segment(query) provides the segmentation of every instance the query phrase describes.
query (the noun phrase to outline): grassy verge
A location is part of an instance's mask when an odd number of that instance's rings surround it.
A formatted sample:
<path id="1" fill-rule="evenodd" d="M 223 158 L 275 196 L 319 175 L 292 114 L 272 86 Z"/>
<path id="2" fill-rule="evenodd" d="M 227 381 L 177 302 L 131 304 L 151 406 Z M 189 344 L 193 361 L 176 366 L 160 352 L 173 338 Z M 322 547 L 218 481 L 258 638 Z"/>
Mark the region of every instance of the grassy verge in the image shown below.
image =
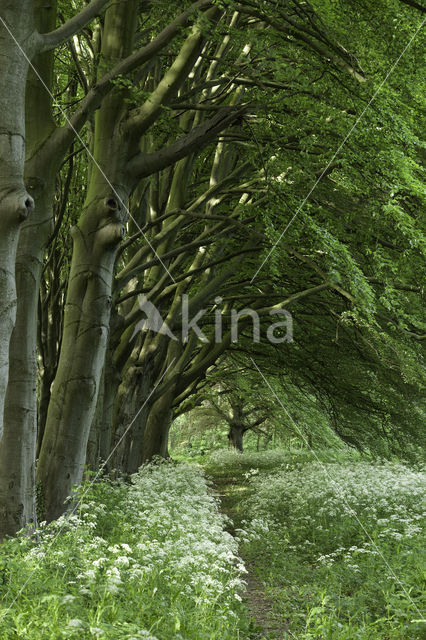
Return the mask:
<path id="1" fill-rule="evenodd" d="M 308 452 L 276 452 L 254 454 L 216 453 L 207 463 L 207 470 L 226 494 L 225 508 L 241 529 L 238 533 L 243 540 L 241 551 L 265 586 L 276 612 L 289 626 L 284 638 L 335 640 L 420 640 L 426 638 L 426 629 L 422 614 L 425 605 L 424 542 L 421 525 L 424 520 L 425 475 L 396 464 L 372 464 L 350 456 L 335 458 L 333 452 L 320 452 L 317 459 Z"/>
<path id="2" fill-rule="evenodd" d="M 208 495 L 204 476 L 194 465 L 161 464 L 143 467 L 130 485 L 99 482 L 85 494 L 77 511 L 48 526 L 42 526 L 36 535 L 24 536 L 8 541 L 0 547 L 0 639 L 5 640 L 32 640 L 69 638 L 111 640 L 233 640 L 244 637 L 241 621 L 245 618 L 240 595 L 242 566 L 237 554 L 237 543 L 223 528 L 224 522 L 212 497 Z"/>

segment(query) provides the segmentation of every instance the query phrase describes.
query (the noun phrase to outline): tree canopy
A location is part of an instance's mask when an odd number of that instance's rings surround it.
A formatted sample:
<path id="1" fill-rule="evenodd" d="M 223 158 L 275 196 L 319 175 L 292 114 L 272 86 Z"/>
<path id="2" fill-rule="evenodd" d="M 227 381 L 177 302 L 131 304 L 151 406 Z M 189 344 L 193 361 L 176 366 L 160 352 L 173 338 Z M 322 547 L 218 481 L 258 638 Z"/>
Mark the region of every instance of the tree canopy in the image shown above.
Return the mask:
<path id="1" fill-rule="evenodd" d="M 200 0 L 196 2 L 27 0 L 16 5 L 0 0 L 0 378 L 0 489 L 1 537 L 36 519 L 36 511 L 48 520 L 56 518 L 87 467 L 98 473 L 114 469 L 128 475 L 156 455 L 167 456 L 169 429 L 175 417 L 207 406 L 242 432 L 278 422 L 292 432 L 294 416 L 308 442 L 336 436 L 348 445 L 386 455 L 414 452 L 424 428 L 424 224 L 422 56 L 424 9 L 412 0 L 336 1 Z"/>

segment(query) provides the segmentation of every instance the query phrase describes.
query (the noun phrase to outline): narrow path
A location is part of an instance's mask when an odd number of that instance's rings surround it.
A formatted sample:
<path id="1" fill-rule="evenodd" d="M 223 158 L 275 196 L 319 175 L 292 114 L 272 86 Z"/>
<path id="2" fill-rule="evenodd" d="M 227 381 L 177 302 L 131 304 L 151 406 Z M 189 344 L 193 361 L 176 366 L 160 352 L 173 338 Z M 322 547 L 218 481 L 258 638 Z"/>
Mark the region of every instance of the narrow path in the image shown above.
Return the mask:
<path id="1" fill-rule="evenodd" d="M 250 640 L 284 640 L 287 636 L 288 628 L 273 610 L 273 604 L 265 593 L 264 586 L 256 576 L 255 563 L 245 557 L 240 550 L 240 555 L 248 572 L 245 577 L 247 585 L 244 597 L 252 625 L 252 631 L 250 635 Z M 240 484 L 232 478 L 216 474 L 209 477 L 213 482 L 213 492 L 220 500 L 222 512 L 234 522 L 239 520 L 235 505 L 244 495 L 244 491 Z M 234 523 L 225 528 L 231 535 L 235 536 Z"/>

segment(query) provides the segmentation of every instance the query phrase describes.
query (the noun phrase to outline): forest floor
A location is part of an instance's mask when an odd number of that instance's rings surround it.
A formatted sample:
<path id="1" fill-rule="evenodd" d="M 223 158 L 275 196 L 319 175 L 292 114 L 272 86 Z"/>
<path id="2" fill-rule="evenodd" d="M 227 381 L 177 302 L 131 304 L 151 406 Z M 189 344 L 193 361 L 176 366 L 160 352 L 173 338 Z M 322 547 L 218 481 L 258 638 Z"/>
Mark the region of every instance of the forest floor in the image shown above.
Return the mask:
<path id="1" fill-rule="evenodd" d="M 265 587 L 260 577 L 255 559 L 245 556 L 244 551 L 240 549 L 240 555 L 245 565 L 247 572 L 245 576 L 246 588 L 244 599 L 250 619 L 250 640 L 275 640 L 290 637 L 287 623 L 274 609 L 273 601 L 265 594 Z M 210 469 L 208 476 L 213 483 L 212 490 L 213 494 L 219 498 L 222 512 L 229 520 L 225 529 L 234 537 L 238 535 L 238 528 L 242 527 L 241 501 L 248 496 L 249 487 L 242 474 L 228 469 L 224 471 L 219 469 L 214 471 Z"/>
<path id="2" fill-rule="evenodd" d="M 193 640 L 426 640 L 426 619 L 422 613 L 426 608 L 424 509 L 426 478 L 419 464 L 411 467 L 398 463 L 366 460 L 348 451 L 276 450 L 239 454 L 222 449 L 198 460 L 146 465 L 127 483 L 105 479 L 81 486 L 77 507 L 55 522 L 41 524 L 36 533 L 10 538 L 0 548 L 0 640 L 11 640 Z"/>
<path id="3" fill-rule="evenodd" d="M 248 635 L 237 636 L 253 640 L 355 640 L 426 640 L 426 621 L 423 612 L 426 602 L 426 585 L 423 570 L 425 560 L 423 495 L 426 487 L 426 477 L 420 465 L 407 466 L 400 463 L 368 460 L 350 451 L 275 450 L 240 454 L 223 451 L 213 453 L 203 465 L 214 494 L 220 499 L 222 513 L 230 518 L 225 526 L 239 544 L 238 553 L 246 566 L 246 591 L 243 596 L 249 623 Z"/>

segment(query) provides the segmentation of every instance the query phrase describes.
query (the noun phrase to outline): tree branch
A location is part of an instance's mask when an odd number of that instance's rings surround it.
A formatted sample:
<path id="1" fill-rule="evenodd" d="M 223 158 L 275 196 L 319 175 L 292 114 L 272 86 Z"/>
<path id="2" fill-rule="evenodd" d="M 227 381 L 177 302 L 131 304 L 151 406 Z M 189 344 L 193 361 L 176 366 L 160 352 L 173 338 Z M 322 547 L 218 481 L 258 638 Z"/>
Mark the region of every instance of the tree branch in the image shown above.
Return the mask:
<path id="1" fill-rule="evenodd" d="M 270 26 L 278 31 L 291 36 L 302 42 L 326 61 L 330 61 L 343 68 L 348 72 L 357 80 L 362 83 L 366 81 L 366 78 L 350 64 L 343 56 L 343 51 L 336 51 L 335 47 L 331 43 L 327 41 L 327 46 L 335 50 L 337 55 L 335 55 L 328 49 L 324 46 L 317 36 L 309 38 L 305 33 L 300 30 L 300 25 L 298 28 L 292 27 L 286 27 L 282 22 L 282 16 L 280 16 L 280 21 L 273 18 L 267 14 L 254 8 L 253 4 L 240 0 L 243 4 L 238 6 L 238 10 L 242 13 L 257 17 L 265 22 Z M 245 7 L 244 4 L 247 4 L 249 8 Z"/>
<path id="2" fill-rule="evenodd" d="M 91 22 L 93 18 L 100 14 L 105 8 L 109 0 L 92 0 L 92 2 L 79 13 L 52 32 L 45 34 L 40 34 L 41 42 L 41 50 L 38 52 L 43 53 L 49 51 L 62 44 L 74 35 L 82 30 L 85 26 Z"/>
<path id="3" fill-rule="evenodd" d="M 57 128 L 44 145 L 43 151 L 48 160 L 59 149 L 66 149 L 78 134 L 90 116 L 99 106 L 103 99 L 114 86 L 114 81 L 120 76 L 127 74 L 148 62 L 173 40 L 188 23 L 191 16 L 197 11 L 211 4 L 211 0 L 198 0 L 168 25 L 148 44 L 118 63 L 92 86 L 78 108 L 65 125 Z"/>
<path id="4" fill-rule="evenodd" d="M 422 12 L 422 13 L 426 13 L 426 8 L 423 7 L 418 3 L 413 0 L 401 0 L 399 1 L 414 8 Z"/>
<path id="5" fill-rule="evenodd" d="M 135 157 L 128 163 L 127 168 L 128 172 L 138 181 L 171 165 L 214 140 L 222 131 L 242 117 L 248 107 L 223 107 L 215 116 L 194 128 L 190 133 L 174 142 L 167 147 L 161 149 L 154 153 L 146 154 L 140 154 Z"/>
<path id="6" fill-rule="evenodd" d="M 137 135 L 142 136 L 155 121 L 165 105 L 169 104 L 168 103 L 187 77 L 190 69 L 201 49 L 203 40 L 202 30 L 198 22 L 193 28 L 191 34 L 187 37 L 175 59 L 148 99 L 138 108 L 132 111 L 126 123 L 126 132 L 131 135 L 135 136 Z M 208 10 L 205 15 L 207 16 L 210 10 Z"/>

